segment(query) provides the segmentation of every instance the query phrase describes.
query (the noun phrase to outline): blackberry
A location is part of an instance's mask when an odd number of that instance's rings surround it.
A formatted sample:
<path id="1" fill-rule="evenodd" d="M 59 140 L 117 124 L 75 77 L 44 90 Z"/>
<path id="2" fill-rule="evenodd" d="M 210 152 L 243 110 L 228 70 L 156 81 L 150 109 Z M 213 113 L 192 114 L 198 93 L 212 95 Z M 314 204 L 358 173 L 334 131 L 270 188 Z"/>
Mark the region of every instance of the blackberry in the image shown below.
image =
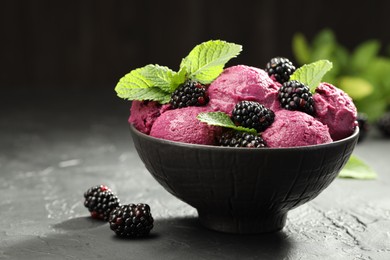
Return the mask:
<path id="1" fill-rule="evenodd" d="M 276 57 L 274 58 L 273 58 L 267 63 L 265 71 L 267 72 L 270 77 L 274 76 L 275 80 L 282 84 L 288 81 L 289 79 L 291 74 L 293 74 L 296 69 L 292 62 L 286 58 L 282 57 Z"/>
<path id="2" fill-rule="evenodd" d="M 359 142 L 363 141 L 366 137 L 369 130 L 369 126 L 368 119 L 367 115 L 364 113 L 358 113 L 357 116 L 357 121 L 359 128 L 359 135 L 358 142 Z"/>
<path id="3" fill-rule="evenodd" d="M 278 97 L 282 107 L 289 110 L 296 110 L 304 112 L 311 115 L 314 115 L 314 101 L 311 93 L 309 87 L 298 81 L 294 80 L 286 82 L 280 87 Z"/>
<path id="4" fill-rule="evenodd" d="M 240 125 L 244 127 L 253 128 L 259 132 L 263 131 L 273 123 L 275 115 L 273 111 L 265 107 L 258 102 L 250 101 L 241 101 L 235 105 L 235 107 L 232 112 L 232 120 L 236 125 Z"/>
<path id="5" fill-rule="evenodd" d="M 387 112 L 378 120 L 377 125 L 382 134 L 386 137 L 390 137 L 390 112 Z"/>
<path id="6" fill-rule="evenodd" d="M 153 218 L 151 214 L 149 205 L 145 204 L 128 204 L 117 208 L 113 211 L 111 213 L 109 220 L 110 227 L 118 236 L 123 237 L 139 237 L 147 235 L 153 227 Z"/>
<path id="7" fill-rule="evenodd" d="M 85 201 L 84 202 L 84 206 L 87 207 L 90 213 L 93 218 L 107 221 L 109 218 L 110 212 L 120 205 L 120 202 L 117 196 L 106 186 L 101 185 L 99 186 L 94 186 L 87 190 L 84 194 Z"/>
<path id="8" fill-rule="evenodd" d="M 264 141 L 260 135 L 254 135 L 249 133 L 243 132 L 233 131 L 230 131 L 223 133 L 219 140 L 219 142 L 220 146 L 235 147 L 259 148 L 262 148 L 267 146 L 265 141 Z"/>
<path id="9" fill-rule="evenodd" d="M 175 109 L 177 108 L 181 108 L 189 106 L 202 106 L 207 104 L 209 100 L 208 96 L 206 92 L 206 87 L 198 82 L 191 81 L 187 81 L 187 82 L 181 85 L 172 93 L 170 101 L 171 106 Z"/>

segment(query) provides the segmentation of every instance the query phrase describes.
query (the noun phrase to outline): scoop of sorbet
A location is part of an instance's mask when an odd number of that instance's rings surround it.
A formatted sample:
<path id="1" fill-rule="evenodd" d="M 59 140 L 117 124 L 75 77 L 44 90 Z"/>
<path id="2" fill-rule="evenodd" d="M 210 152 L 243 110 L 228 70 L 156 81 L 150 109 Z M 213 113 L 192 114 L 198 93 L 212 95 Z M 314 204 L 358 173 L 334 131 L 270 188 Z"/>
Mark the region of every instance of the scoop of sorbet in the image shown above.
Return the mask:
<path id="1" fill-rule="evenodd" d="M 272 125 L 262 133 L 262 137 L 266 142 L 268 147 L 293 147 L 314 145 L 333 142 L 330 136 L 328 127 L 308 114 L 298 111 L 280 110 L 275 113 L 275 119 Z"/>
<path id="2" fill-rule="evenodd" d="M 343 91 L 332 85 L 328 83 L 321 83 L 316 90 L 316 94 L 313 95 L 315 111 L 316 111 L 316 118 L 324 124 L 328 125 L 330 134 L 333 140 L 339 140 L 349 136 L 353 133 L 356 126 L 357 110 L 351 98 Z"/>
<path id="3" fill-rule="evenodd" d="M 230 115 L 236 104 L 240 101 L 246 100 L 251 101 L 256 101 L 268 108 L 272 109 L 274 111 L 279 110 L 280 106 L 277 100 L 279 86 L 279 83 L 273 81 L 264 70 L 253 67 L 242 65 L 238 65 L 225 69 L 222 73 L 209 87 L 208 90 L 210 101 L 208 105 L 212 110 L 225 112 Z"/>
<path id="4" fill-rule="evenodd" d="M 196 116 L 201 112 L 208 111 L 206 107 L 197 107 L 191 106 L 191 107 L 169 110 L 159 116 L 154 123 L 150 132 L 151 136 L 168 140 L 196 144 L 215 145 L 217 135 L 221 133 L 221 128 L 208 125 L 199 121 Z"/>
<path id="5" fill-rule="evenodd" d="M 129 123 L 133 124 L 136 129 L 145 134 L 149 134 L 152 126 L 154 122 L 160 114 L 166 110 L 168 106 L 166 105 L 160 105 L 159 103 L 152 101 L 140 101 L 134 100 L 131 107 L 130 112 L 130 116 L 128 120 Z"/>

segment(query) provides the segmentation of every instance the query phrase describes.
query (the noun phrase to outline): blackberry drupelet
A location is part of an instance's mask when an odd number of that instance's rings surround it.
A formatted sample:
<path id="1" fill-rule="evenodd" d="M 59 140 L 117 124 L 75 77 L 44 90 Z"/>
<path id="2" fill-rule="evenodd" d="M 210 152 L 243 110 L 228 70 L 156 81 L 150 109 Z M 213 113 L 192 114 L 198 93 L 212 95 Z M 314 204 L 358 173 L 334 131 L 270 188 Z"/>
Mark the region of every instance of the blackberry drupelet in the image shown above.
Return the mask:
<path id="1" fill-rule="evenodd" d="M 206 92 L 206 87 L 198 82 L 191 81 L 187 81 L 187 82 L 181 85 L 172 93 L 170 101 L 171 106 L 175 109 L 180 108 L 191 106 L 202 106 L 207 104 L 209 100 L 208 96 Z"/>
<path id="2" fill-rule="evenodd" d="M 90 213 L 93 218 L 107 221 L 109 218 L 110 212 L 120 205 L 120 202 L 117 196 L 106 186 L 100 185 L 101 186 L 96 186 L 89 188 L 84 194 L 85 201 L 84 202 L 84 206 L 87 207 Z"/>
<path id="3" fill-rule="evenodd" d="M 363 141 L 366 137 L 369 130 L 369 126 L 368 119 L 367 115 L 364 113 L 360 113 L 360 111 L 357 115 L 357 121 L 359 128 L 359 135 L 358 142 L 359 142 Z"/>
<path id="4" fill-rule="evenodd" d="M 132 204 L 124 205 L 112 211 L 109 220 L 110 227 L 118 236 L 123 237 L 139 237 L 143 236 L 148 235 L 150 231 L 153 227 L 153 218 L 151 214 L 149 205 L 140 203 L 136 205 Z"/>
<path id="5" fill-rule="evenodd" d="M 286 82 L 280 87 L 278 97 L 281 104 L 281 107 L 290 110 L 296 110 L 304 112 L 311 115 L 314 115 L 314 101 L 311 93 L 309 87 L 298 81 L 295 80 Z"/>
<path id="6" fill-rule="evenodd" d="M 271 76 L 274 76 L 277 81 L 282 84 L 290 79 L 290 75 L 294 73 L 296 69 L 292 62 L 286 58 L 282 57 L 275 57 L 270 60 L 267 64 L 265 70 L 271 78 Z"/>
<path id="7" fill-rule="evenodd" d="M 263 148 L 267 146 L 265 141 L 264 141 L 260 135 L 254 135 L 249 133 L 243 132 L 233 131 L 230 131 L 223 133 L 219 140 L 219 142 L 220 146 L 235 147 L 259 148 Z"/>
<path id="8" fill-rule="evenodd" d="M 235 107 L 232 112 L 232 119 L 235 124 L 238 125 L 249 128 L 254 128 L 259 132 L 263 131 L 273 123 L 275 115 L 273 111 L 265 107 L 258 102 L 250 101 L 241 101 L 235 105 Z"/>
<path id="9" fill-rule="evenodd" d="M 386 137 L 390 137 L 390 112 L 387 112 L 378 120 L 377 125 L 382 134 Z"/>

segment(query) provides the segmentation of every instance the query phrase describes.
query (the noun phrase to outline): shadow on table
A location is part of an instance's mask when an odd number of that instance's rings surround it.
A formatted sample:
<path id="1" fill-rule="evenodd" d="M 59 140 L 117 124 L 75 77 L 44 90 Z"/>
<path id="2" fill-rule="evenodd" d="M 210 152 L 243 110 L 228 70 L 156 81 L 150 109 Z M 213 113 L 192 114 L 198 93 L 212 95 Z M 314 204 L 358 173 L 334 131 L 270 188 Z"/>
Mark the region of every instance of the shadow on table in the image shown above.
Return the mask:
<path id="1" fill-rule="evenodd" d="M 106 224 L 106 222 L 104 221 L 96 220 L 90 217 L 77 217 L 79 218 L 75 218 L 64 221 L 56 224 L 52 226 L 54 229 L 68 231 L 78 231 L 92 229 Z"/>
<path id="2" fill-rule="evenodd" d="M 292 241 L 283 231 L 271 233 L 259 234 L 242 235 L 222 233 L 207 229 L 201 225 L 197 218 L 193 217 L 189 218 L 177 218 L 157 220 L 155 230 L 162 239 L 170 239 L 179 246 L 183 247 L 188 247 L 191 251 L 196 252 L 208 259 L 213 256 L 220 259 L 238 259 L 253 258 L 254 256 L 261 257 L 265 259 L 283 259 L 288 255 L 292 245 Z"/>
<path id="3" fill-rule="evenodd" d="M 209 230 L 200 225 L 196 217 L 156 219 L 154 228 L 149 236 L 141 239 L 121 239 L 116 237 L 105 222 L 93 220 L 90 216 L 72 219 L 53 225 L 54 231 L 49 234 L 25 237 L 23 241 L 10 245 L 7 249 L 2 250 L 3 255 L 11 258 L 22 259 L 29 257 L 31 259 L 75 258 L 86 259 L 104 258 L 113 259 L 242 259 L 283 259 L 288 258 L 289 253 L 292 249 L 293 242 L 283 231 L 272 233 L 252 235 L 236 235 L 217 232 Z"/>

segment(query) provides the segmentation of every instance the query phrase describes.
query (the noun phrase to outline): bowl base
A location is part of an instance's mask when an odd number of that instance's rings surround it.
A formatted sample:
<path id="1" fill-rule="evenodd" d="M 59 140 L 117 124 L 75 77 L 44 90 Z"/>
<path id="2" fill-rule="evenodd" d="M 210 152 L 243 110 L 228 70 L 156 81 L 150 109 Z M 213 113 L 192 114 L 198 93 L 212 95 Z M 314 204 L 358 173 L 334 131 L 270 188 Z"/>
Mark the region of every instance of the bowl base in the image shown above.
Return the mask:
<path id="1" fill-rule="evenodd" d="M 249 217 L 224 216 L 201 212 L 198 211 L 199 219 L 201 224 L 207 228 L 217 231 L 229 233 L 244 234 L 251 234 L 273 232 L 281 230 L 285 225 L 287 217 L 287 213 L 282 213 L 270 215 L 251 216 Z"/>

